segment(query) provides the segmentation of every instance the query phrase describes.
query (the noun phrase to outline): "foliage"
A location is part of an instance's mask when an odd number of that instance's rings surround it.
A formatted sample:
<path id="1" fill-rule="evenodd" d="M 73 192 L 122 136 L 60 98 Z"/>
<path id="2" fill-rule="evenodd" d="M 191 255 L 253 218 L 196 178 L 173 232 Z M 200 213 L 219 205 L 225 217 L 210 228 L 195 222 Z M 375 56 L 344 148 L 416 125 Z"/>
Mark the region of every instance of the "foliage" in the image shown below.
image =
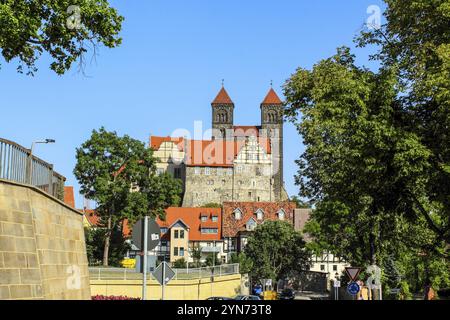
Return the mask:
<path id="1" fill-rule="evenodd" d="M 292 196 L 290 200 L 290 201 L 295 203 L 297 208 L 304 209 L 309 209 L 311 208 L 310 204 L 302 200 L 298 197 L 296 196 Z"/>
<path id="2" fill-rule="evenodd" d="M 90 266 L 96 266 L 101 264 L 103 259 L 104 242 L 106 231 L 104 228 L 85 228 L 86 249 L 87 251 L 88 261 Z M 122 267 L 121 263 L 128 250 L 131 249 L 130 245 L 126 242 L 120 227 L 113 228 L 111 235 L 111 240 L 109 258 L 109 265 L 115 267 Z"/>
<path id="3" fill-rule="evenodd" d="M 32 75 L 37 71 L 36 62 L 43 53 L 48 54 L 52 60 L 49 68 L 60 75 L 69 70 L 73 63 L 79 59 L 81 69 L 86 61 L 84 55 L 88 50 L 92 50 L 95 58 L 97 48 L 101 45 L 111 48 L 117 47 L 121 42 L 119 35 L 123 19 L 109 4 L 107 0 L 73 0 L 69 1 L 61 0 L 37 0 L 33 1 L 17 0 L 5 0 L 0 2 L 0 23 L 2 27 L 0 31 L 0 47 L 4 58 L 8 63 L 15 59 L 18 60 L 17 72 L 23 72 L 26 66 L 27 73 Z"/>
<path id="4" fill-rule="evenodd" d="M 308 266 L 309 260 L 309 253 L 305 247 L 305 243 L 300 233 L 295 231 L 292 225 L 285 221 L 267 221 L 263 224 L 259 225 L 250 237 L 244 251 L 245 255 L 249 260 L 248 264 L 253 266 L 250 273 L 253 278 L 260 279 L 270 279 L 277 280 L 282 279 L 293 271 L 298 271 L 303 270 Z"/>
<path id="5" fill-rule="evenodd" d="M 176 260 L 172 265 L 173 268 L 181 269 L 185 269 L 187 267 L 187 263 L 185 259 L 183 258 Z"/>
<path id="6" fill-rule="evenodd" d="M 425 194 L 416 200 L 416 205 L 425 218 L 431 231 L 437 234 L 440 239 L 450 243 L 450 137 L 448 128 L 450 127 L 450 27 L 450 6 L 448 0 L 414 0 L 410 1 L 386 0 L 388 6 L 385 15 L 387 23 L 379 29 L 363 32 L 357 40 L 360 46 L 375 44 L 380 50 L 371 58 L 380 60 L 385 66 L 397 66 L 399 77 L 403 86 L 401 104 L 406 116 L 403 125 L 420 137 L 420 146 L 426 148 L 430 152 L 429 165 L 424 175 Z M 433 209 L 432 215 L 428 218 L 427 213 Z"/>
<path id="7" fill-rule="evenodd" d="M 181 182 L 166 174 L 162 175 L 155 175 L 155 161 L 151 149 L 146 148 L 143 143 L 128 136 L 119 137 L 116 132 L 109 132 L 102 128 L 98 131 L 94 130 L 91 137 L 77 149 L 77 163 L 73 173 L 81 186 L 80 191 L 87 198 L 95 201 L 98 205 L 96 212 L 106 230 L 104 242 L 104 252 L 103 265 L 108 266 L 108 260 L 111 231 L 126 218 L 131 226 L 141 217 L 145 215 L 164 217 L 164 211 L 167 207 L 179 204 L 181 191 Z"/>
<path id="8" fill-rule="evenodd" d="M 192 252 L 192 257 L 194 261 L 194 266 L 197 268 L 201 267 L 201 262 L 202 254 L 201 249 L 198 244 L 197 245 L 193 247 Z"/>
<path id="9" fill-rule="evenodd" d="M 232 253 L 231 257 L 230 258 L 230 263 L 233 264 L 238 263 L 239 265 L 240 273 L 242 274 L 246 274 L 250 273 L 253 267 L 253 263 L 251 259 L 246 256 L 245 253 Z"/>
<path id="10" fill-rule="evenodd" d="M 216 253 L 208 253 L 206 256 L 205 262 L 205 266 L 209 267 L 214 266 L 218 266 L 222 264 L 219 255 Z"/>
<path id="11" fill-rule="evenodd" d="M 360 46 L 375 44 L 380 49 L 372 58 L 381 61 L 381 68 L 377 73 L 355 65 L 353 56 L 347 48 L 340 48 L 335 56 L 319 62 L 310 70 L 299 68 L 285 84 L 285 94 L 287 98 L 286 115 L 296 125 L 306 145 L 306 150 L 297 163 L 299 167 L 296 183 L 301 187 L 300 194 L 313 202 L 315 209 L 305 231 L 314 236 L 315 242 L 308 246 L 317 251 L 330 250 L 355 264 L 364 265 L 375 263 L 384 266 L 383 285 L 388 286 L 402 286 L 403 294 L 408 296 L 411 288 L 418 292 L 429 280 L 435 288 L 449 285 L 448 253 L 450 234 L 450 139 L 448 130 L 450 122 L 450 7 L 445 0 L 414 0 L 410 1 L 386 0 L 388 7 L 385 14 L 387 22 L 382 28 L 363 32 L 357 41 Z"/>

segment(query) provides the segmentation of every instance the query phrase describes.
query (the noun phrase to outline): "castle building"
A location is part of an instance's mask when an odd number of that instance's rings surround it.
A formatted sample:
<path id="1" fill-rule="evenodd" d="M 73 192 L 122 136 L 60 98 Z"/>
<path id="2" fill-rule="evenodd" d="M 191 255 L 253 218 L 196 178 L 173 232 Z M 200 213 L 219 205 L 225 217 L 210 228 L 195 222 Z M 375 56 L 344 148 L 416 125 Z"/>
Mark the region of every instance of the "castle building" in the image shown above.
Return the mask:
<path id="1" fill-rule="evenodd" d="M 154 152 L 154 156 L 159 159 L 157 169 L 159 173 L 168 172 L 183 181 L 184 196 L 183 201 L 183 207 L 197 207 L 212 203 L 221 204 L 225 202 L 275 202 L 289 200 L 284 187 L 283 174 L 283 104 L 273 89 L 271 88 L 260 106 L 261 112 L 261 124 L 252 126 L 235 126 L 234 121 L 234 103 L 223 86 L 212 103 L 212 140 L 190 140 L 183 137 L 150 137 L 150 145 Z"/>

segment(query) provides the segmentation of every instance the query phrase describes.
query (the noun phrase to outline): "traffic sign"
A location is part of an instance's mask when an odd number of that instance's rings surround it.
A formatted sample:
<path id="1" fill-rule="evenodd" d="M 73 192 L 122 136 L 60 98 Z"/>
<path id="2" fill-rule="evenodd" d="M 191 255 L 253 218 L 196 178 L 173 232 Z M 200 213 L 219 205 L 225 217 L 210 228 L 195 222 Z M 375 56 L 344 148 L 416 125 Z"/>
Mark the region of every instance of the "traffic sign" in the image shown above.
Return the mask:
<path id="1" fill-rule="evenodd" d="M 361 289 L 359 285 L 355 282 L 351 282 L 348 286 L 347 290 L 350 295 L 357 295 L 360 291 Z"/>
<path id="2" fill-rule="evenodd" d="M 353 283 L 358 277 L 361 271 L 361 268 L 353 267 L 348 267 L 345 269 L 348 276 Z"/>
<path id="3" fill-rule="evenodd" d="M 160 237 L 161 233 L 159 225 L 153 220 L 150 220 L 148 224 L 148 251 L 155 249 L 158 245 L 160 241 Z M 132 231 L 132 235 L 133 243 L 138 249 L 143 250 L 144 246 L 144 233 L 145 235 L 144 229 L 145 219 L 141 219 L 134 225 Z"/>
<path id="4" fill-rule="evenodd" d="M 163 262 L 158 266 L 153 274 L 154 278 L 163 286 L 167 285 L 175 276 L 176 274 L 172 268 L 165 262 Z"/>
<path id="5" fill-rule="evenodd" d="M 341 281 L 335 280 L 334 281 L 334 288 L 340 288 L 341 286 Z"/>

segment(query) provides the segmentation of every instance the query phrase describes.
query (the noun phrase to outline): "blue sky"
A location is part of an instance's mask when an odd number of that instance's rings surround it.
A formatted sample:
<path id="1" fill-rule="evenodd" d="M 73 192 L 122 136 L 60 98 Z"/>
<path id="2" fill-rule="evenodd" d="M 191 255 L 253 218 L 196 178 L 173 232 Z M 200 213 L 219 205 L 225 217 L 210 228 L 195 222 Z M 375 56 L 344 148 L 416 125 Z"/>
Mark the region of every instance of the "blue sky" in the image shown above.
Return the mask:
<path id="1" fill-rule="evenodd" d="M 44 138 L 54 138 L 58 142 L 53 145 L 37 145 L 36 154 L 54 165 L 56 170 L 68 178 L 67 185 L 78 185 L 72 173 L 75 162 L 75 148 L 89 137 L 92 129 L 102 126 L 147 142 L 149 134 L 169 135 L 178 127 L 193 131 L 194 121 L 203 121 L 207 130 L 210 126 L 211 110 L 210 103 L 220 89 L 221 79 L 225 79 L 225 86 L 235 104 L 235 123 L 243 125 L 260 124 L 259 105 L 273 81 L 275 90 L 282 96 L 281 86 L 298 67 L 310 68 L 317 62 L 334 54 L 337 47 L 344 45 L 354 48 L 353 39 L 361 29 L 369 15 L 366 11 L 370 5 L 384 6 L 381 0 L 333 0 L 227 1 L 193 0 L 189 1 L 135 0 L 133 1 L 110 1 L 125 18 L 122 32 L 123 44 L 115 49 L 100 48 L 98 59 L 86 66 L 86 77 L 72 69 L 63 76 L 58 76 L 48 69 L 49 61 L 45 55 L 38 63 L 39 71 L 33 78 L 16 72 L 14 63 L 7 65 L 0 57 L 0 136 L 28 147 L 32 141 Z M 298 187 L 294 186 L 295 162 L 304 149 L 301 138 L 291 124 L 285 124 L 285 180 L 289 195 L 298 194 Z M 374 48 L 354 49 L 359 64 L 375 67 L 367 58 Z M 77 206 L 82 206 L 82 197 L 76 195 Z"/>

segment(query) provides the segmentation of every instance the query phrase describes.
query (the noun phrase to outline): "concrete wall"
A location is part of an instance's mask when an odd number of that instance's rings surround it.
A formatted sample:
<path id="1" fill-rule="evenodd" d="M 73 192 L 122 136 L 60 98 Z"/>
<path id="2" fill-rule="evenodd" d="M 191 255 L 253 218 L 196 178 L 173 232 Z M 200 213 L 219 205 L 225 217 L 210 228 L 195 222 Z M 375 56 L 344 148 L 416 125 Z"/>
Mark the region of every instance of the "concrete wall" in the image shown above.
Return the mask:
<path id="1" fill-rule="evenodd" d="M 88 273 L 82 214 L 36 188 L 9 182 L 0 179 L 0 299 L 90 299 L 89 275 Z"/>
<path id="2" fill-rule="evenodd" d="M 231 275 L 215 278 L 213 283 L 210 278 L 191 280 L 172 280 L 165 290 L 165 300 L 205 300 L 210 297 L 214 296 L 229 297 L 233 297 L 241 293 L 241 274 Z M 119 296 L 127 296 L 133 298 L 142 298 L 142 281 L 138 280 L 91 280 L 91 289 L 92 295 Z M 148 300 L 161 300 L 162 296 L 162 290 L 160 284 L 151 279 L 148 284 L 147 294 Z"/>

